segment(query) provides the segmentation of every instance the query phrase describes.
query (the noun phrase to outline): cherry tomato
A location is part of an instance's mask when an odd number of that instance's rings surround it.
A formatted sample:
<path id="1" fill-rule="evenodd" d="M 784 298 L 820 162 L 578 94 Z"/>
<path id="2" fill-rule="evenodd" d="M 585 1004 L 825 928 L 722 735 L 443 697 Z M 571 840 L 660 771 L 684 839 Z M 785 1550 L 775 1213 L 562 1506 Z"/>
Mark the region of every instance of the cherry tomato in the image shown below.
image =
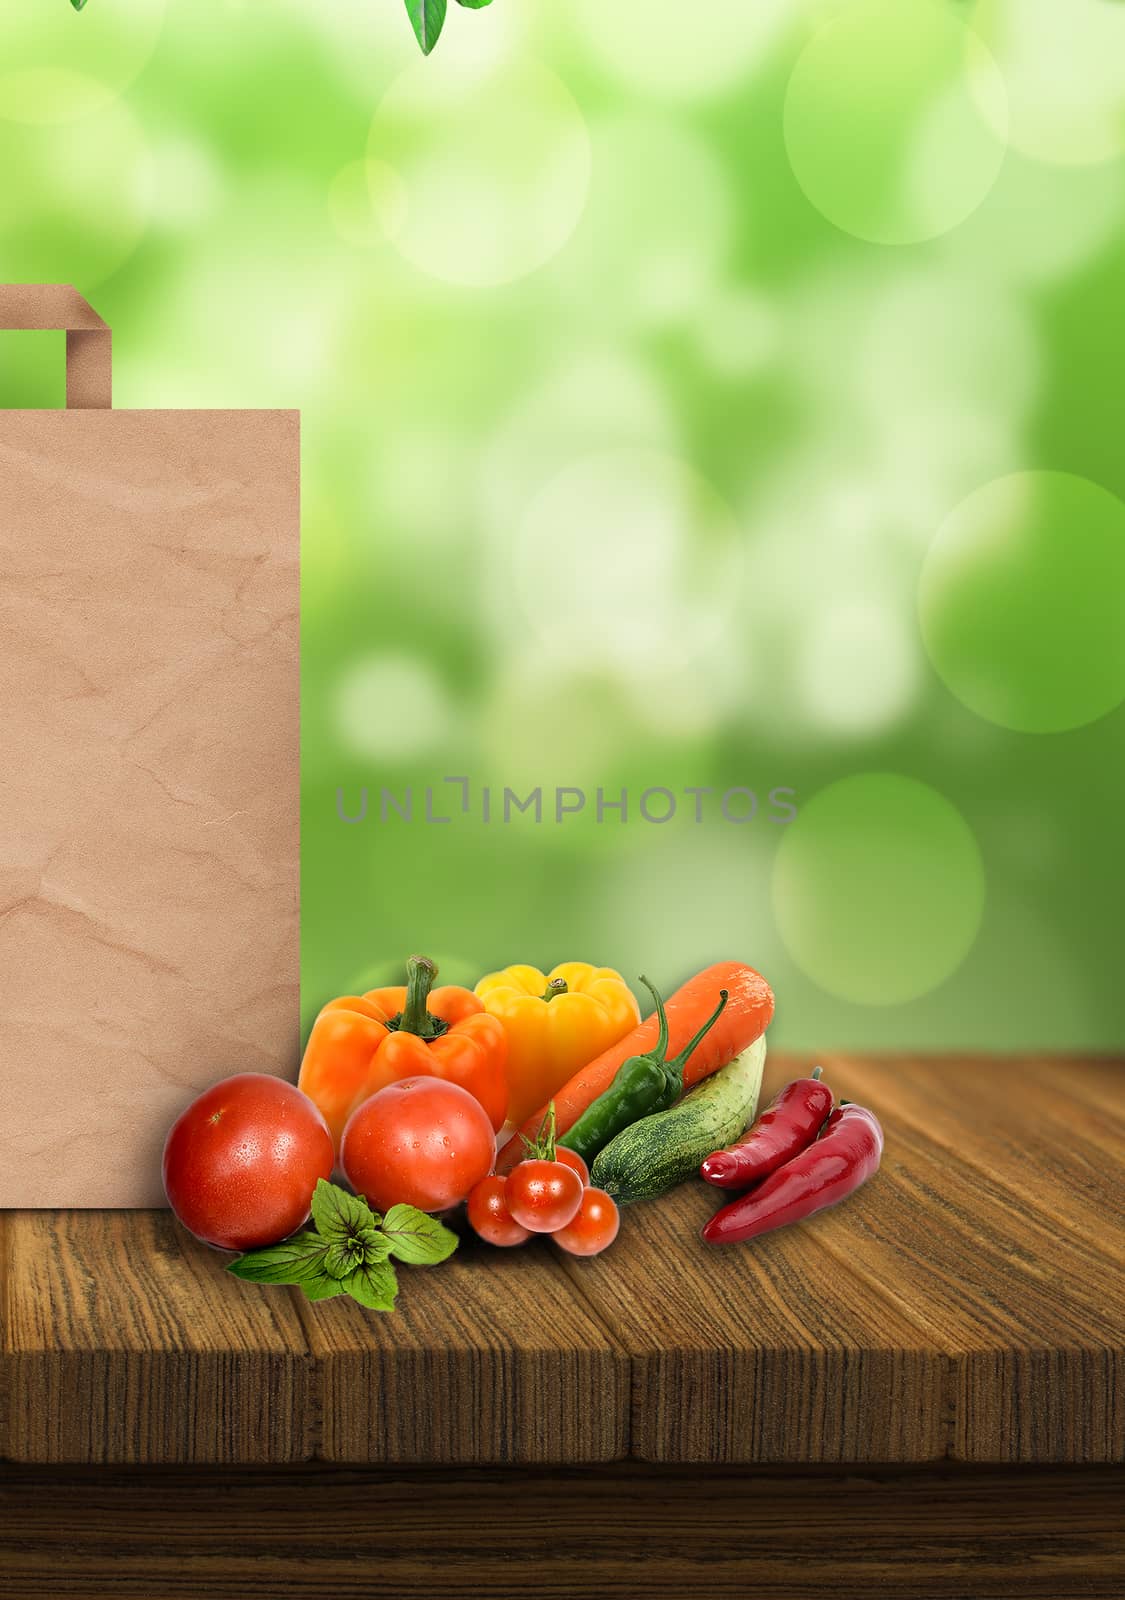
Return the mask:
<path id="1" fill-rule="evenodd" d="M 587 1164 L 583 1158 L 576 1152 L 562 1146 L 556 1146 L 555 1159 L 559 1162 L 571 1167 L 577 1172 L 584 1186 L 588 1185 L 590 1176 Z"/>
<path id="2" fill-rule="evenodd" d="M 462 1087 L 434 1076 L 414 1076 L 386 1085 L 354 1110 L 345 1126 L 340 1147 L 341 1163 L 351 1185 L 382 1213 L 396 1203 L 407 1203 L 429 1212 L 444 1210 L 464 1200 L 474 1185 L 491 1172 L 496 1157 L 495 1136 L 491 1121 L 478 1100 Z"/>
<path id="3" fill-rule="evenodd" d="M 531 1237 L 531 1232 L 513 1220 L 507 1204 L 507 1178 L 494 1174 L 485 1178 L 475 1185 L 468 1197 L 467 1214 L 471 1226 L 482 1239 L 496 1246 L 510 1247 L 522 1244 Z"/>
<path id="4" fill-rule="evenodd" d="M 568 1252 L 577 1256 L 593 1256 L 607 1248 L 615 1239 L 619 1231 L 620 1217 L 616 1203 L 605 1191 L 590 1187 L 584 1191 L 580 1205 L 573 1219 L 553 1235 L 555 1242 Z"/>
<path id="5" fill-rule="evenodd" d="M 507 1178 L 507 1200 L 510 1213 L 517 1223 L 536 1233 L 553 1233 L 572 1219 L 578 1209 L 584 1191 L 582 1180 L 574 1168 L 562 1162 L 534 1158 L 518 1163 Z"/>
<path id="6" fill-rule="evenodd" d="M 267 1074 L 244 1073 L 218 1083 L 196 1098 L 177 1119 L 166 1138 L 163 1155 L 163 1182 L 169 1203 L 181 1223 L 204 1242 L 227 1250 L 245 1250 L 280 1241 L 298 1229 L 308 1216 L 316 1180 L 331 1177 L 334 1161 L 332 1139 L 324 1119 L 314 1103 L 292 1084 Z"/>

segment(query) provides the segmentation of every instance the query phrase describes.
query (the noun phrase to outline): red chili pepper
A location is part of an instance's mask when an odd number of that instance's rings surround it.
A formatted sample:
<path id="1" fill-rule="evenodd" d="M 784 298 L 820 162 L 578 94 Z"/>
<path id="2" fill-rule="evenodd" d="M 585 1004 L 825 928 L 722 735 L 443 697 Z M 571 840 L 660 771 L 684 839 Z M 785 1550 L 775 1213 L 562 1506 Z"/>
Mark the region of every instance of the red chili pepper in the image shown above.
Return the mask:
<path id="1" fill-rule="evenodd" d="M 750 1192 L 720 1209 L 702 1229 L 702 1239 L 711 1244 L 739 1242 L 803 1219 L 837 1203 L 862 1185 L 878 1169 L 883 1146 L 883 1132 L 872 1111 L 845 1101 L 830 1115 L 822 1135 Z"/>
<path id="2" fill-rule="evenodd" d="M 745 1136 L 738 1142 L 707 1157 L 701 1167 L 701 1177 L 719 1188 L 746 1189 L 783 1165 L 813 1141 L 832 1110 L 833 1096 L 827 1085 L 819 1081 L 820 1066 L 809 1077 L 793 1081 L 783 1088 Z"/>

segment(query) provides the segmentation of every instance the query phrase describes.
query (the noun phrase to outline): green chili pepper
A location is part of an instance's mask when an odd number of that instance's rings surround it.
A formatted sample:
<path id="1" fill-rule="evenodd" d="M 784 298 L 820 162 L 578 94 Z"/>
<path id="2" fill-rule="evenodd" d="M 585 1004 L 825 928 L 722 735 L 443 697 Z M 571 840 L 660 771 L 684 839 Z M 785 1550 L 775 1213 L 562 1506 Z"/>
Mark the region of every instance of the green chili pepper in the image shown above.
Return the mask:
<path id="1" fill-rule="evenodd" d="M 714 1013 L 681 1052 L 671 1062 L 666 1059 L 669 1040 L 668 1023 L 662 998 L 645 976 L 639 979 L 654 997 L 659 1026 L 658 1040 L 652 1051 L 628 1058 L 620 1067 L 608 1089 L 591 1103 L 563 1137 L 562 1143 L 589 1163 L 621 1131 L 643 1117 L 669 1108 L 682 1094 L 684 1067 L 699 1043 L 719 1018 L 727 1002 L 727 990 L 721 990 L 719 1003 Z"/>

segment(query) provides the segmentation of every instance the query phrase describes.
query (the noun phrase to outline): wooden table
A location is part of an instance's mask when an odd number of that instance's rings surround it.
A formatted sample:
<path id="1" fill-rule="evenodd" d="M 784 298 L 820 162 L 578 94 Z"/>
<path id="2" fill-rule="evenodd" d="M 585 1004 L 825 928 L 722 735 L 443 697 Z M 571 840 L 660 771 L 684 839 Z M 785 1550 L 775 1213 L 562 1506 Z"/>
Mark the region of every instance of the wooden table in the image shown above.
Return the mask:
<path id="1" fill-rule="evenodd" d="M 566 1258 L 545 1244 L 499 1253 L 469 1242 L 440 1269 L 402 1269 L 398 1313 L 380 1318 L 341 1300 L 312 1305 L 296 1292 L 240 1284 L 163 1213 L 10 1213 L 2 1217 L 3 1379 L 0 1389 L 0 1595 L 233 1595 L 254 1582 L 262 1594 L 540 1596 L 745 1595 L 1037 1596 L 1125 1595 L 1120 1464 L 1125 1454 L 1125 1235 L 1122 1180 L 1124 1063 L 1110 1061 L 826 1058 L 824 1072 L 838 1094 L 872 1104 L 888 1137 L 881 1173 L 841 1209 L 748 1246 L 707 1252 L 695 1236 L 712 1203 L 702 1184 L 628 1213 L 616 1247 L 592 1262 Z M 795 1064 L 773 1061 L 766 1076 L 770 1094 Z"/>

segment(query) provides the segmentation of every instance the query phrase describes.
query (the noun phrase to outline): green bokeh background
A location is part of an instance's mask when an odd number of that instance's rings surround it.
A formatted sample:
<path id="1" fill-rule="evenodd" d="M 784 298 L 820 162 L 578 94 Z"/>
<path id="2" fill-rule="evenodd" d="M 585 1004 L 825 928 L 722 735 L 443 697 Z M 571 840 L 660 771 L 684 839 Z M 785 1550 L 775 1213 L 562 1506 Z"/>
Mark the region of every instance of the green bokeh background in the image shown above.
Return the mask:
<path id="1" fill-rule="evenodd" d="M 297 406 L 303 411 L 303 982 L 305 1011 L 424 948 L 457 980 L 510 960 L 596 959 L 673 984 L 708 960 L 735 954 L 762 968 L 778 992 L 777 1041 L 792 1047 L 1119 1047 L 1124 1044 L 1125 775 L 1123 513 L 1086 527 L 1087 482 L 1125 498 L 1121 378 L 1125 360 L 1125 9 L 1112 1 L 861 4 L 720 0 L 697 12 L 673 0 L 500 0 L 482 13 L 454 8 L 434 56 L 421 61 L 399 0 L 88 0 L 3 0 L 0 16 L 0 277 L 74 282 L 113 325 L 119 406 Z M 988 529 L 920 626 L 918 590 L 929 550 L 969 496 L 1005 477 L 1019 486 L 1011 526 Z M 631 820 L 483 823 L 477 798 L 481 785 L 631 791 Z M 0 404 L 55 406 L 63 400 L 60 338 L 0 334 Z M 753 820 L 637 819 L 641 790 L 752 787 L 762 803 Z M 471 778 L 474 806 L 441 826 L 378 820 L 378 791 L 438 784 L 449 773 Z M 1059 674 L 1094 721 L 1025 732 Z M 988 640 L 988 606 L 1004 611 L 1009 559 L 1020 618 Z M 797 821 L 777 824 L 764 797 L 778 785 L 796 791 Z M 366 784 L 373 818 L 348 827 L 335 814 L 338 788 L 352 809 Z M 1013 704 L 1017 728 L 969 708 Z"/>

